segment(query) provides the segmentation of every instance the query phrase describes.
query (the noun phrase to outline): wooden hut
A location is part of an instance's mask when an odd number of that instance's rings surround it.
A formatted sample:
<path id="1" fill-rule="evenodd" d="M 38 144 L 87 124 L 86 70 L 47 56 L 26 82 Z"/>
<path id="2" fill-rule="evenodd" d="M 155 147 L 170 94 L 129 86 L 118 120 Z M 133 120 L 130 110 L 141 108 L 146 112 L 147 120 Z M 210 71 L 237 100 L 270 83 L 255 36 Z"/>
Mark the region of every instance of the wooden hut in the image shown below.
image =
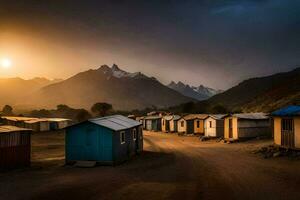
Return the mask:
<path id="1" fill-rule="evenodd" d="M 161 120 L 162 120 L 161 123 L 161 127 L 163 128 L 161 128 L 163 132 L 170 132 L 170 123 L 174 116 L 172 115 L 165 115 L 167 116 L 163 116 Z"/>
<path id="2" fill-rule="evenodd" d="M 209 115 L 205 120 L 204 125 L 205 133 L 204 135 L 208 137 L 224 137 L 224 120 L 223 118 L 227 115 L 223 114 L 215 114 L 213 115 Z"/>
<path id="3" fill-rule="evenodd" d="M 0 126 L 0 168 L 14 168 L 26 166 L 30 165 L 31 145 L 31 130 L 8 125 L 3 125 L 5 126 Z"/>
<path id="4" fill-rule="evenodd" d="M 240 114 L 235 114 L 227 115 L 224 119 L 224 138 L 227 139 L 235 140 L 253 138 L 261 136 L 271 136 L 270 120 L 268 116 L 264 113 L 242 113 Z"/>
<path id="5" fill-rule="evenodd" d="M 178 120 L 182 117 L 178 115 L 174 115 L 171 121 L 170 122 L 170 132 L 178 132 Z"/>
<path id="6" fill-rule="evenodd" d="M 191 114 L 187 115 L 178 120 L 178 132 L 182 133 L 191 134 L 197 134 L 201 135 L 202 133 L 204 136 L 204 121 L 207 117 L 209 115 L 205 114 Z"/>
<path id="7" fill-rule="evenodd" d="M 300 106 L 289 106 L 284 108 L 283 108 L 276 111 L 271 114 L 273 121 L 273 125 L 274 143 L 282 147 L 296 149 L 300 149 Z"/>
<path id="8" fill-rule="evenodd" d="M 126 160 L 133 155 L 142 151 L 143 149 L 143 136 L 141 123 L 139 122 L 120 115 L 114 115 L 105 117 L 87 120 L 81 123 L 70 126 L 66 128 L 65 148 L 66 150 L 66 163 L 71 163 L 75 161 L 95 161 L 101 164 L 116 164 Z"/>
<path id="9" fill-rule="evenodd" d="M 146 125 L 145 129 L 149 131 L 160 131 L 162 130 L 161 127 L 162 129 L 161 125 L 161 121 L 162 117 L 160 116 L 147 116 L 144 118 L 145 122 L 145 127 Z"/>

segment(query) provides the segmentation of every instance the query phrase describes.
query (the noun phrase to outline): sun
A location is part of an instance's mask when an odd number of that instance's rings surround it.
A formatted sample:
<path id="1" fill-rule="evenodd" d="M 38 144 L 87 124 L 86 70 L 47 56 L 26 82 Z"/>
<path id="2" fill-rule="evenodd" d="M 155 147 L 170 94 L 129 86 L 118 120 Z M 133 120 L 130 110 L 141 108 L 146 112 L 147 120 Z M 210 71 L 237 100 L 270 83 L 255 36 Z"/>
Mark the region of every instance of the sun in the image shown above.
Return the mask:
<path id="1" fill-rule="evenodd" d="M 2 68 L 6 69 L 11 67 L 12 63 L 10 59 L 6 58 L 2 58 L 4 59 L 1 59 L 0 63 Z"/>

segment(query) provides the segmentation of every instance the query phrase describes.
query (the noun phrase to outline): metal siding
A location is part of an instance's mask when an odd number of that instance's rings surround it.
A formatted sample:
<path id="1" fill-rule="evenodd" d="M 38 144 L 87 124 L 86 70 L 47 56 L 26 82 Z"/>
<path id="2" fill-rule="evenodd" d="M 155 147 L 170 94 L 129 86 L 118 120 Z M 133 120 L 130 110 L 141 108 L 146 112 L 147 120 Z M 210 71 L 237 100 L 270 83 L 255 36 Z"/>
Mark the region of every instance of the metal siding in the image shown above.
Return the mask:
<path id="1" fill-rule="evenodd" d="M 76 126 L 71 127 L 67 128 L 66 133 L 66 160 L 85 160 L 106 161 L 112 161 L 112 131 L 109 129 L 90 123 L 83 123 Z"/>

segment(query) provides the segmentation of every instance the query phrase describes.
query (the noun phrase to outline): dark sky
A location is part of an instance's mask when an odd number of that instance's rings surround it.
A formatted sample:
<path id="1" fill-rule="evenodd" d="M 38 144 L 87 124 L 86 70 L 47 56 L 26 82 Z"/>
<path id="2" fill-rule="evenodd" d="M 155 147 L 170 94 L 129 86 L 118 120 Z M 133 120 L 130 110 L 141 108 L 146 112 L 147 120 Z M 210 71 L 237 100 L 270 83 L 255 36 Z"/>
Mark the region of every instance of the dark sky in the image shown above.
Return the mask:
<path id="1" fill-rule="evenodd" d="M 161 0 L 134 1 L 126 0 L 103 1 L 49 0 L 4 1 L 0 0 L 0 57 L 9 56 L 15 64 L 14 70 L 2 72 L 2 76 L 21 76 L 27 78 L 35 76 L 44 76 L 52 78 L 66 78 L 81 71 L 97 67 L 105 63 L 110 65 L 114 62 L 129 71 L 141 71 L 150 76 L 155 76 L 164 83 L 181 80 L 187 83 L 195 85 L 203 84 L 220 89 L 225 89 L 234 85 L 245 78 L 266 75 L 282 71 L 287 71 L 300 65 L 300 0 L 202 0 L 189 1 Z"/>

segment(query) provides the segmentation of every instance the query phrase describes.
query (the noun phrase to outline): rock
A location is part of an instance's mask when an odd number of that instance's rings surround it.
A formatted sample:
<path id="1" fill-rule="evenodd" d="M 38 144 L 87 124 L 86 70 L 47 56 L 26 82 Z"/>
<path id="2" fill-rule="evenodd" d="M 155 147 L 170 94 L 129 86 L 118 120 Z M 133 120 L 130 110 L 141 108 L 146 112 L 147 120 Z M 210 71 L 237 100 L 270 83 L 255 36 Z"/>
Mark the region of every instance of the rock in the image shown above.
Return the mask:
<path id="1" fill-rule="evenodd" d="M 281 152 L 279 151 L 274 153 L 273 152 L 273 157 L 277 157 L 281 156 Z"/>

